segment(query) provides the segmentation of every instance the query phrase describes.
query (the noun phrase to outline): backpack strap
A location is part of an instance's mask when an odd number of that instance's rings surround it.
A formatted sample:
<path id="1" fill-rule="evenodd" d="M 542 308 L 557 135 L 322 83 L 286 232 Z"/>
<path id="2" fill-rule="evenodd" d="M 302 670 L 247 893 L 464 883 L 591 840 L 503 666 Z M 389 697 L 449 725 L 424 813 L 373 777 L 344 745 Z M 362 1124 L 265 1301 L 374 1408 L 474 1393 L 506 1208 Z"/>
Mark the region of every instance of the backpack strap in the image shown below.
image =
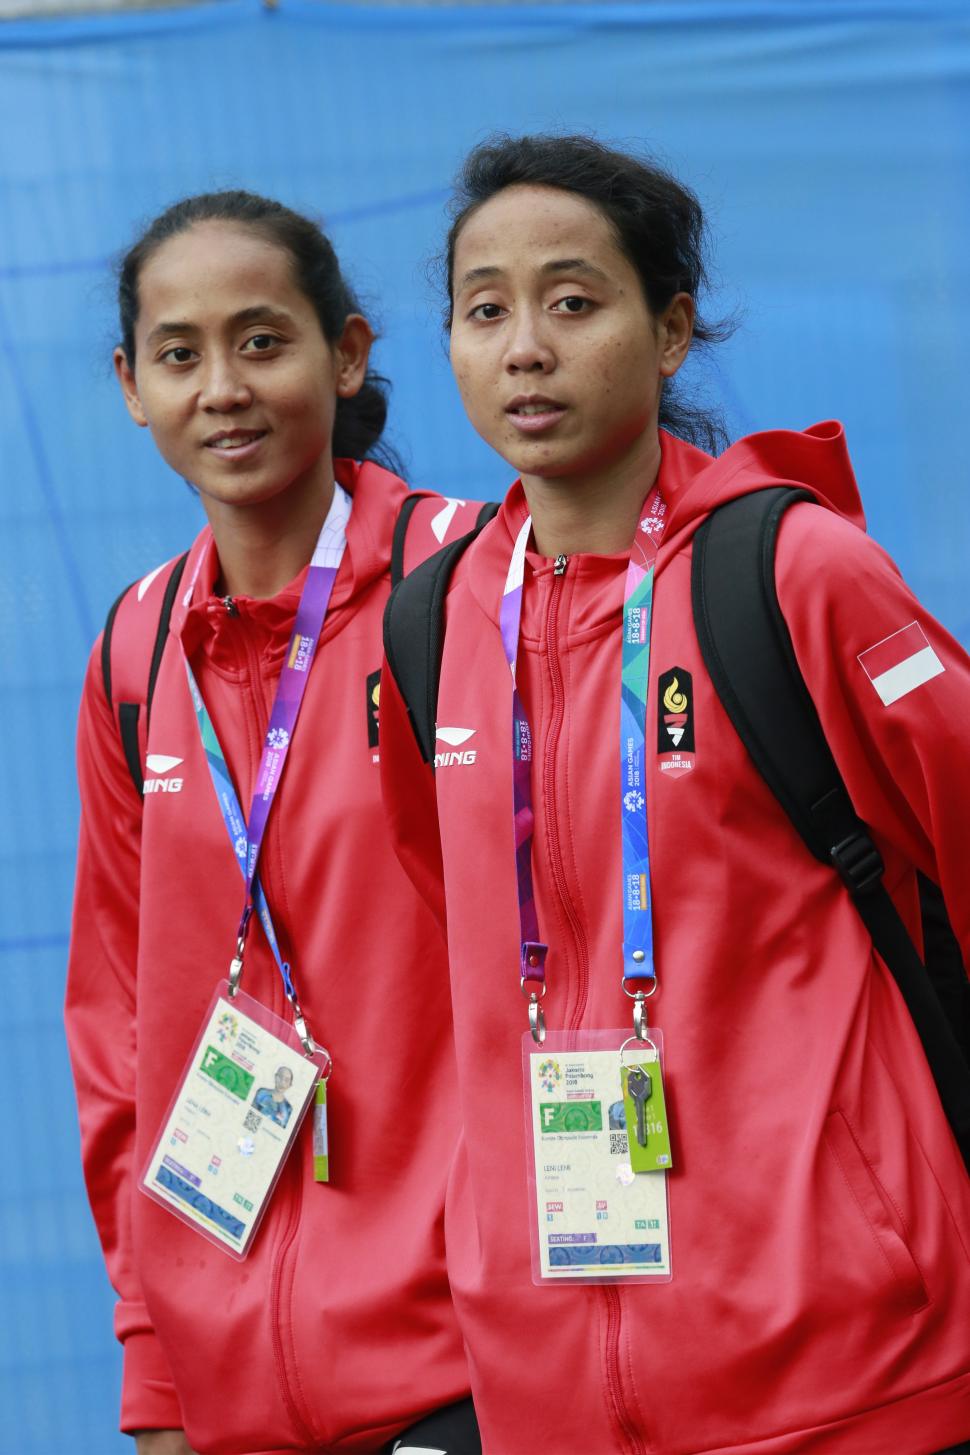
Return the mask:
<path id="1" fill-rule="evenodd" d="M 425 560 L 392 589 L 384 617 L 384 640 L 385 654 L 406 707 L 423 760 L 433 768 L 438 694 L 444 634 L 444 604 L 452 574 L 460 558 L 497 511 L 498 505 L 490 502 L 481 507 L 474 528 Z"/>
<path id="2" fill-rule="evenodd" d="M 146 705 L 146 725 L 150 721 L 151 711 L 155 688 L 167 640 L 171 615 L 188 557 L 187 551 L 176 561 L 165 588 L 151 659 L 147 686 Z"/>
<path id="3" fill-rule="evenodd" d="M 917 875 L 926 969 L 965 1059 L 970 1067 L 970 985 L 959 942 L 952 928 L 940 888 L 919 871 Z"/>
<path id="4" fill-rule="evenodd" d="M 392 590 L 406 575 L 409 538 L 408 533 L 415 511 L 422 502 L 428 502 L 428 509 L 420 523 L 420 529 L 417 542 L 412 544 L 411 565 L 413 569 L 442 545 L 451 543 L 445 538 L 456 529 L 463 535 L 468 531 L 467 522 L 471 514 L 469 507 L 477 503 L 446 499 L 433 492 L 415 491 L 406 496 L 400 508 L 393 532 L 390 566 L 390 575 Z M 475 529 L 481 528 L 497 512 L 498 504 L 486 501 L 479 509 L 475 518 Z M 435 530 L 435 516 L 444 521 L 443 529 Z"/>
<path id="5" fill-rule="evenodd" d="M 125 759 L 137 793 L 143 798 L 144 786 L 139 727 L 144 706 L 144 726 L 147 732 L 155 686 L 166 646 L 171 615 L 188 556 L 187 552 L 172 563 L 165 585 L 155 629 L 144 692 L 137 686 L 144 659 L 139 650 L 141 645 L 135 632 L 130 639 L 127 630 L 121 643 L 115 641 L 115 626 L 119 611 L 134 588 L 134 583 L 121 593 L 109 611 L 102 636 L 101 663 L 105 695 L 109 706 L 114 712 L 113 689 L 118 686 L 127 699 L 117 703 L 117 720 Z M 119 649 L 125 653 L 125 661 L 119 662 L 117 656 Z"/>
<path id="6" fill-rule="evenodd" d="M 392 589 L 403 580 L 405 573 L 404 566 L 406 541 L 408 526 L 415 509 L 424 496 L 419 491 L 407 495 L 403 501 L 396 520 L 392 540 L 392 547 L 390 565 L 390 576 Z"/>
<path id="7" fill-rule="evenodd" d="M 807 491 L 788 487 L 773 487 L 731 500 L 712 513 L 694 535 L 692 568 L 692 599 L 695 627 L 703 659 L 719 697 L 754 764 L 815 858 L 838 869 L 877 951 L 895 979 L 919 1033 L 943 1106 L 970 1171 L 970 1072 L 930 978 L 882 880 L 884 864 L 867 826 L 857 817 L 800 670 L 778 600 L 775 579 L 775 552 L 779 525 L 786 509 L 799 500 L 815 500 Z"/>

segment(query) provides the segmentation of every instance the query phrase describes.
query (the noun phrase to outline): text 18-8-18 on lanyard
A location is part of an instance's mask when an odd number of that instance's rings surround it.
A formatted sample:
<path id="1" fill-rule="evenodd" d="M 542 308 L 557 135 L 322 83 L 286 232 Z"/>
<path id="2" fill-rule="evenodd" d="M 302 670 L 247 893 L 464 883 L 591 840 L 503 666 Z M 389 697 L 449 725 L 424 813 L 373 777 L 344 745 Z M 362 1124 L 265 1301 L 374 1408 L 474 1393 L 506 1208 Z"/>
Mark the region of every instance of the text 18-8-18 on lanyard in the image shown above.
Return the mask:
<path id="1" fill-rule="evenodd" d="M 307 573 L 267 729 L 248 821 L 243 815 L 226 759 L 187 658 L 183 660 L 201 739 L 229 842 L 244 881 L 244 902 L 228 979 L 218 986 L 140 1183 L 142 1190 L 235 1257 L 245 1257 L 305 1113 L 314 1102 L 314 1170 L 317 1181 L 329 1180 L 325 1087 L 333 1067 L 329 1053 L 314 1041 L 298 998 L 289 963 L 285 962 L 257 870 L 267 822 L 277 793 L 345 546 L 351 501 L 338 484 Z M 254 910 L 280 971 L 293 1023 L 282 1020 L 241 989 L 246 943 Z M 201 556 L 189 587 L 190 594 L 201 565 Z"/>

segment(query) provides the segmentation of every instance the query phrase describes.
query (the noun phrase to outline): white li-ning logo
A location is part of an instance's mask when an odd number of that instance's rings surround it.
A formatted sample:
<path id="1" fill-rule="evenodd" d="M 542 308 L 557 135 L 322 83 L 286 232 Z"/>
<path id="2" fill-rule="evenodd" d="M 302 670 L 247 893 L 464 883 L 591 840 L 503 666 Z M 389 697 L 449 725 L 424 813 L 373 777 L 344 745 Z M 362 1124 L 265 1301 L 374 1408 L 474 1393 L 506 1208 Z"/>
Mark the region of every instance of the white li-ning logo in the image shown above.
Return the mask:
<path id="1" fill-rule="evenodd" d="M 472 765 L 476 760 L 476 749 L 463 749 L 462 745 L 476 733 L 475 729 L 438 726 L 436 730 L 436 738 L 449 745 L 449 749 L 436 753 L 434 759 L 434 769 L 458 765 Z"/>
<path id="2" fill-rule="evenodd" d="M 184 761 L 178 757 L 150 753 L 146 758 L 146 767 L 150 772 L 164 776 L 145 780 L 144 791 L 146 795 L 156 793 L 177 793 L 182 791 L 184 779 L 165 776 Z"/>

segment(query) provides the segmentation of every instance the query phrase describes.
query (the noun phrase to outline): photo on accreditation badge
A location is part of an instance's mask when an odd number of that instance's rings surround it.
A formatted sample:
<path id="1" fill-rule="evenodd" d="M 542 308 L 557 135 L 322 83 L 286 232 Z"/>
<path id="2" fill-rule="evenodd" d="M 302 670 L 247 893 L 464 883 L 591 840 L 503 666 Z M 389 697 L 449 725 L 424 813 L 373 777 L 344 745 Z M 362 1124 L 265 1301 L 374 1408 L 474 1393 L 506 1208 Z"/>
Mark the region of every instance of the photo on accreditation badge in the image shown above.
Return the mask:
<path id="1" fill-rule="evenodd" d="M 288 1066 L 284 1065 L 276 1069 L 273 1088 L 262 1087 L 256 1091 L 253 1103 L 256 1110 L 282 1127 L 286 1127 L 292 1112 L 292 1104 L 286 1098 L 286 1093 L 293 1084 L 293 1072 Z"/>

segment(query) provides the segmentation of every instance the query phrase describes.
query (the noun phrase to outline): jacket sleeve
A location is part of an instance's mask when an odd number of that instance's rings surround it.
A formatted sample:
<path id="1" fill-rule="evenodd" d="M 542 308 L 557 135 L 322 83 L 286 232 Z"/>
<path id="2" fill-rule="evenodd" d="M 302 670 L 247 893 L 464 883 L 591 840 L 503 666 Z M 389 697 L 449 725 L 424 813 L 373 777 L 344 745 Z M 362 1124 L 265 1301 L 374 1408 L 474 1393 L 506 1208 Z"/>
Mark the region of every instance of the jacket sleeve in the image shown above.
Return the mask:
<path id="1" fill-rule="evenodd" d="M 904 863 L 887 864 L 887 886 L 893 890 L 908 862 L 940 885 L 965 964 L 970 966 L 970 896 L 966 891 L 966 867 L 970 836 L 970 659 L 962 648 L 919 603 L 886 553 L 860 530 L 834 513 L 806 503 L 789 510 L 779 532 L 776 571 L 779 601 L 792 635 L 796 656 L 857 813 Z"/>
<path id="2" fill-rule="evenodd" d="M 127 770 L 119 736 L 100 678 L 100 638 L 89 661 L 80 710 L 77 753 L 81 817 L 65 1016 L 79 1112 L 85 1181 L 111 1281 L 119 1297 L 114 1328 L 124 1347 L 121 1429 L 181 1428 L 182 1418 L 170 1371 L 153 1330 L 139 1284 L 132 1243 L 131 1210 L 134 1187 L 136 1020 L 135 978 L 138 941 L 141 804 Z"/>
<path id="3" fill-rule="evenodd" d="M 381 780 L 385 811 L 393 846 L 406 872 L 445 932 L 445 912 L 442 860 L 438 823 L 434 776 L 430 767 L 422 758 L 403 700 L 386 657 L 382 669 L 379 728 Z"/>

